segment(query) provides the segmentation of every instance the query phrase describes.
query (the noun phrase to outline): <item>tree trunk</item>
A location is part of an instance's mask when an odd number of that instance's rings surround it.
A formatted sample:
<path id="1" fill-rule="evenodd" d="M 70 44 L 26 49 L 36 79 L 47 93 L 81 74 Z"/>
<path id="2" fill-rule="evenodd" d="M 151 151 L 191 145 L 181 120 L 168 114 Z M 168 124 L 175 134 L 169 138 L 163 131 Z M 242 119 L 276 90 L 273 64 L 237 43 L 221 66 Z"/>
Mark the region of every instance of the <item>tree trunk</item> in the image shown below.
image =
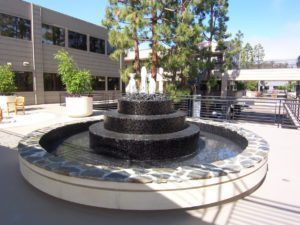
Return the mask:
<path id="1" fill-rule="evenodd" d="M 140 74 L 140 64 L 139 49 L 139 43 L 138 38 L 136 32 L 134 32 L 134 37 L 133 35 L 134 43 L 134 49 L 135 53 L 134 64 L 134 69 L 136 73 L 136 74 Z"/>
<path id="2" fill-rule="evenodd" d="M 151 39 L 152 45 L 152 66 L 151 70 L 152 76 L 156 81 L 157 67 L 158 62 L 157 45 L 157 40 L 158 40 L 156 31 L 157 21 L 157 10 L 155 4 L 155 0 L 153 1 L 152 16 L 151 20 L 152 26 L 152 41 Z"/>
<path id="3" fill-rule="evenodd" d="M 135 56 L 134 60 L 134 64 L 133 66 L 136 73 L 136 74 L 140 74 L 140 67 L 139 50 L 139 41 L 137 33 L 137 28 L 135 27 L 133 27 L 133 34 L 134 46 Z M 137 17 L 137 13 L 135 13 L 133 18 L 134 18 L 133 24 L 134 24 Z M 133 4 L 132 7 L 134 7 Z"/>

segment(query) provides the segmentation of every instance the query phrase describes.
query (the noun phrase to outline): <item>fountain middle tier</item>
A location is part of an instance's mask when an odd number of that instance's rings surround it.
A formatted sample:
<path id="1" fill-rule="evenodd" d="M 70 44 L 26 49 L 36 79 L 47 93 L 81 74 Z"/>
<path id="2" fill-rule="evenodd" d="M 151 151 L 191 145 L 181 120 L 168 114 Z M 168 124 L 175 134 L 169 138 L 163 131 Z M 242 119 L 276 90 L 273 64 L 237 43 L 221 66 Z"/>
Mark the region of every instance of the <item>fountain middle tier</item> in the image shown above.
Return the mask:
<path id="1" fill-rule="evenodd" d="M 179 131 L 187 128 L 187 124 L 185 122 L 186 113 L 181 111 L 177 111 L 169 114 L 157 115 L 135 115 L 123 114 L 118 112 L 115 110 L 109 112 L 105 114 L 104 119 L 104 127 L 105 129 L 121 133 L 136 134 L 154 134 L 171 133 Z"/>

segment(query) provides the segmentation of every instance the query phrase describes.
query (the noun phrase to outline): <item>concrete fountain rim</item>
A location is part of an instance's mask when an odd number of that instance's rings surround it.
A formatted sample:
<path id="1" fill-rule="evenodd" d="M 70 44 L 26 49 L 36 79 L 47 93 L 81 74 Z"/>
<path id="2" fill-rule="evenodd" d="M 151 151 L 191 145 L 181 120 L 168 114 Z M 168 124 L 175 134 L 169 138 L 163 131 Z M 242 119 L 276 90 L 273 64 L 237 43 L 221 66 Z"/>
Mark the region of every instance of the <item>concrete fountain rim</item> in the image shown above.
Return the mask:
<path id="1" fill-rule="evenodd" d="M 233 174 L 240 174 L 248 170 L 254 170 L 262 164 L 266 163 L 269 149 L 268 143 L 261 137 L 251 131 L 233 125 L 229 123 L 206 120 L 202 120 L 197 118 L 188 118 L 187 121 L 200 124 L 211 128 L 215 131 L 222 130 L 229 134 L 231 133 L 247 140 L 248 144 L 246 148 L 241 153 L 234 157 L 221 161 L 214 162 L 210 164 L 200 164 L 174 168 L 153 168 L 149 169 L 135 168 L 131 169 L 118 167 L 85 165 L 76 162 L 65 160 L 61 157 L 48 153 L 40 144 L 41 138 L 50 131 L 61 128 L 65 126 L 99 121 L 99 119 L 92 118 L 88 118 L 80 121 L 69 123 L 65 123 L 57 124 L 37 130 L 29 134 L 20 141 L 18 147 L 20 160 L 26 163 L 47 171 L 62 175 L 83 179 L 102 181 L 128 183 L 175 183 L 207 179 L 230 176 Z"/>

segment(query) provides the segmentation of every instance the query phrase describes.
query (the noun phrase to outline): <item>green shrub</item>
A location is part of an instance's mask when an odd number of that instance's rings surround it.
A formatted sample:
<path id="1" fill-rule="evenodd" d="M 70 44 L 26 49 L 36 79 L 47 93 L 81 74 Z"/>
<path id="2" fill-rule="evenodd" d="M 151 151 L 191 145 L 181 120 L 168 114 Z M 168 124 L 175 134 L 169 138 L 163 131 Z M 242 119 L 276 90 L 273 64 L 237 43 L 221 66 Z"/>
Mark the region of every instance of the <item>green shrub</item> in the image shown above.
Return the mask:
<path id="1" fill-rule="evenodd" d="M 66 87 L 67 94 L 74 95 L 90 94 L 92 91 L 92 79 L 90 72 L 86 70 L 80 70 L 72 58 L 67 51 L 63 50 L 59 50 L 54 56 L 54 57 L 58 62 L 58 74 L 60 75 L 62 82 Z"/>
<path id="2" fill-rule="evenodd" d="M 168 96 L 176 102 L 180 100 L 179 96 L 185 96 L 190 94 L 190 87 L 186 86 L 182 86 L 171 83 L 167 83 L 166 88 L 166 92 Z"/>
<path id="3" fill-rule="evenodd" d="M 1 65 L 0 68 L 0 95 L 10 95 L 15 91 L 16 91 L 15 79 L 15 75 L 13 71 L 12 70 L 11 66 L 7 65 Z"/>
<path id="4" fill-rule="evenodd" d="M 256 91 L 258 86 L 258 81 L 246 81 L 245 83 L 246 89 L 252 91 Z"/>

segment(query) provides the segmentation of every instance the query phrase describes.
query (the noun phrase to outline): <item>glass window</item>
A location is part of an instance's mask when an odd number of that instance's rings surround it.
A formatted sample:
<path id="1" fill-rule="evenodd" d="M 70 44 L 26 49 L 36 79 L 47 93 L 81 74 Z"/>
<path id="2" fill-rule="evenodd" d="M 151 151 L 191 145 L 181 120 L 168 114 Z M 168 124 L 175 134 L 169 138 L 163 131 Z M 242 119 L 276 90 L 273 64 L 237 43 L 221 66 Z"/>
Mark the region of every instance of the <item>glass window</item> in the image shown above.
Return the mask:
<path id="1" fill-rule="evenodd" d="M 90 51 L 93 52 L 99 53 L 101 54 L 105 54 L 105 40 L 92 37 L 90 37 Z"/>
<path id="2" fill-rule="evenodd" d="M 110 42 L 107 42 L 107 55 L 109 55 L 114 52 L 115 48 L 108 43 Z"/>
<path id="3" fill-rule="evenodd" d="M 59 76 L 55 73 L 44 73 L 44 90 L 47 91 L 64 91 L 65 89 L 65 88 Z"/>
<path id="4" fill-rule="evenodd" d="M 105 90 L 105 77 L 97 76 L 93 76 L 92 81 L 92 86 L 93 90 Z"/>
<path id="5" fill-rule="evenodd" d="M 15 80 L 17 88 L 17 92 L 32 92 L 33 90 L 33 76 L 32 72 L 15 72 Z"/>
<path id="6" fill-rule="evenodd" d="M 108 77 L 108 90 L 119 90 L 120 86 L 119 82 L 119 78 Z"/>
<path id="7" fill-rule="evenodd" d="M 83 50 L 87 50 L 87 37 L 86 35 L 71 31 L 68 31 L 68 47 Z"/>
<path id="8" fill-rule="evenodd" d="M 4 36 L 22 39 L 29 40 L 31 40 L 31 24 L 30 20 L 25 19 L 8 15 L 0 13 L 0 32 L 2 36 Z"/>
<path id="9" fill-rule="evenodd" d="M 42 42 L 48 44 L 56 45 L 64 47 L 65 45 L 65 30 L 62 28 L 57 27 L 49 25 L 43 24 L 42 25 Z"/>

